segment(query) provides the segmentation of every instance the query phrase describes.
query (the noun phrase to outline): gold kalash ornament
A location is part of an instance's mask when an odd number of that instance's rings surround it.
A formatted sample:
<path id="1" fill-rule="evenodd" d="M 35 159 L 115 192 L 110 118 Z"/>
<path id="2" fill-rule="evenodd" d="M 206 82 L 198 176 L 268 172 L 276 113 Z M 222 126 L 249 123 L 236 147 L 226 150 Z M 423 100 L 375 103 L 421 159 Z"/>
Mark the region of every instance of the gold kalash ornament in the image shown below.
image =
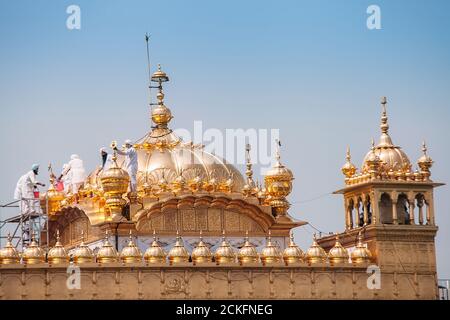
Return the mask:
<path id="1" fill-rule="evenodd" d="M 105 238 L 101 248 L 99 250 L 97 254 L 97 262 L 100 263 L 104 264 L 117 262 L 119 257 L 117 251 L 109 241 L 109 233 L 107 230 L 105 233 Z"/>
<path id="2" fill-rule="evenodd" d="M 313 243 L 306 253 L 306 259 L 309 264 L 324 263 L 326 263 L 327 259 L 327 254 L 325 250 L 317 243 L 316 235 L 314 233 L 313 242 Z"/>
<path id="3" fill-rule="evenodd" d="M 35 235 L 33 234 L 32 236 L 31 243 L 23 252 L 22 258 L 24 263 L 28 265 L 44 263 L 45 261 L 45 254 L 43 250 L 41 249 L 35 239 Z"/>
<path id="4" fill-rule="evenodd" d="M 127 263 L 137 263 L 142 262 L 142 258 L 143 256 L 141 251 L 136 245 L 133 240 L 132 233 L 130 229 L 129 236 L 129 241 L 127 246 L 123 248 L 120 254 L 120 258 L 122 262 Z"/>
<path id="5" fill-rule="evenodd" d="M 192 261 L 194 265 L 212 262 L 212 254 L 210 250 L 207 245 L 203 242 L 202 231 L 200 231 L 200 240 L 199 242 L 192 252 Z"/>
<path id="6" fill-rule="evenodd" d="M 255 246 L 250 243 L 248 235 L 248 231 L 246 231 L 246 236 L 244 246 L 239 250 L 238 255 L 238 260 L 240 264 L 241 265 L 258 263 L 259 257 L 258 253 L 255 247 Z"/>
<path id="7" fill-rule="evenodd" d="M 73 255 L 73 260 L 75 264 L 91 263 L 94 262 L 94 254 L 92 250 L 84 243 L 84 232 L 82 229 L 81 238 L 81 242 L 79 245 L 75 250 L 75 251 Z"/>
<path id="8" fill-rule="evenodd" d="M 236 260 L 236 254 L 234 250 L 226 239 L 225 235 L 225 231 L 223 229 L 222 236 L 222 241 L 220 246 L 219 246 L 214 254 L 215 261 L 217 265 L 220 265 L 230 263 L 234 263 Z"/>
<path id="9" fill-rule="evenodd" d="M 156 233 L 156 231 L 153 231 L 153 240 L 152 244 L 146 251 L 144 255 L 144 259 L 146 263 L 151 264 L 162 264 L 166 262 L 167 254 L 164 250 L 159 244 L 157 240 Z"/>
<path id="10" fill-rule="evenodd" d="M 358 235 L 358 242 L 356 246 L 356 248 L 351 254 L 351 260 L 353 264 L 365 264 L 370 262 L 372 258 L 372 255 L 370 251 L 363 242 L 363 238 L 361 230 Z"/>
<path id="11" fill-rule="evenodd" d="M 302 262 L 304 258 L 304 254 L 300 248 L 296 245 L 294 241 L 294 236 L 292 232 L 290 236 L 290 241 L 288 247 L 287 246 L 283 252 L 283 259 L 286 265 L 289 265 L 297 263 Z"/>
<path id="12" fill-rule="evenodd" d="M 286 215 L 290 205 L 286 198 L 292 191 L 292 182 L 294 178 L 292 171 L 281 164 L 280 159 L 281 159 L 280 150 L 281 143 L 277 140 L 278 146 L 276 156 L 276 162 L 273 168 L 268 171 L 265 176 L 265 183 L 268 197 L 266 201 L 274 210 L 276 216 L 282 216 Z"/>
<path id="13" fill-rule="evenodd" d="M 7 241 L 5 247 L 1 249 L 0 250 L 0 264 L 16 264 L 20 262 L 20 258 L 19 254 L 12 244 L 12 238 L 10 234 L 8 233 Z"/>
<path id="14" fill-rule="evenodd" d="M 60 239 L 60 235 L 59 230 L 57 230 L 56 239 L 56 243 L 54 247 L 49 250 L 47 259 L 50 265 L 51 264 L 61 264 L 68 263 L 69 261 L 69 257 L 63 245 L 61 244 Z"/>
<path id="15" fill-rule="evenodd" d="M 336 241 L 334 247 L 330 249 L 329 253 L 328 254 L 328 258 L 331 265 L 336 265 L 345 264 L 349 262 L 349 255 L 347 249 L 345 249 L 339 241 L 339 236 L 336 232 Z"/>
<path id="16" fill-rule="evenodd" d="M 105 204 L 105 208 L 108 212 L 108 220 L 113 221 L 122 220 L 122 211 L 126 204 L 126 200 L 122 197 L 127 192 L 130 181 L 130 178 L 127 172 L 119 167 L 117 163 L 117 154 L 118 153 L 114 152 L 112 160 L 113 160 L 112 166 L 106 171 L 102 173 L 100 179 L 103 189 L 104 193 L 104 197 L 106 200 Z M 111 147 L 114 149 L 116 146 L 116 142 L 112 142 Z"/>
<path id="17" fill-rule="evenodd" d="M 168 257 L 170 266 L 171 265 L 181 263 L 185 263 L 189 262 L 189 254 L 185 247 L 182 239 L 180 236 L 178 230 L 177 233 L 177 239 L 175 244 L 169 252 Z"/>
<path id="18" fill-rule="evenodd" d="M 280 262 L 282 257 L 281 253 L 278 247 L 272 243 L 271 235 L 271 231 L 269 229 L 268 239 L 267 237 L 266 246 L 262 249 L 261 254 L 261 260 L 263 265 L 266 266 L 264 265 L 276 264 Z"/>

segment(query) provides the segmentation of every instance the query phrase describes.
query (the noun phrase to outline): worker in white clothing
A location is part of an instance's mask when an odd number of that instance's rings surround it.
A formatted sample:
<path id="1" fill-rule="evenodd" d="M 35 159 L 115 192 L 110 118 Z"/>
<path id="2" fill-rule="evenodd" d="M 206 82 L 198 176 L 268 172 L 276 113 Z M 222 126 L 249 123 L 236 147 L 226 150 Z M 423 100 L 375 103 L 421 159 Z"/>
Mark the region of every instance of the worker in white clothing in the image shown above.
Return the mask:
<path id="1" fill-rule="evenodd" d="M 71 156 L 71 159 L 66 168 L 61 175 L 60 178 L 61 180 L 65 176 L 70 173 L 70 183 L 73 195 L 75 196 L 75 201 L 78 202 L 78 191 L 83 185 L 87 177 L 86 172 L 83 161 L 79 157 L 79 156 L 75 154 Z"/>
<path id="2" fill-rule="evenodd" d="M 132 144 L 131 140 L 125 140 L 125 150 L 123 151 L 118 149 L 114 143 L 113 148 L 117 153 L 126 157 L 124 166 L 130 177 L 130 192 L 136 192 L 137 176 L 138 166 L 138 156 L 136 151 Z"/>
<path id="3" fill-rule="evenodd" d="M 36 210 L 36 202 L 39 206 L 39 199 L 35 199 L 35 195 L 34 193 L 38 186 L 45 187 L 45 184 L 38 182 L 36 178 L 39 172 L 39 164 L 33 164 L 31 170 L 21 177 L 17 183 L 14 195 L 15 200 L 21 200 L 20 205 L 21 214 L 26 214 L 31 213 Z"/>
<path id="4" fill-rule="evenodd" d="M 100 150 L 100 152 L 102 163 L 100 171 L 107 171 L 111 167 L 113 163 L 112 156 L 111 154 L 108 154 L 107 149 L 104 147 L 103 146 Z"/>
<path id="5" fill-rule="evenodd" d="M 71 171 L 68 171 L 69 163 L 68 165 L 67 163 L 63 165 L 62 172 L 68 172 L 64 175 L 62 175 L 62 180 L 64 187 L 64 193 L 66 194 L 71 193 L 72 189 L 71 182 Z"/>

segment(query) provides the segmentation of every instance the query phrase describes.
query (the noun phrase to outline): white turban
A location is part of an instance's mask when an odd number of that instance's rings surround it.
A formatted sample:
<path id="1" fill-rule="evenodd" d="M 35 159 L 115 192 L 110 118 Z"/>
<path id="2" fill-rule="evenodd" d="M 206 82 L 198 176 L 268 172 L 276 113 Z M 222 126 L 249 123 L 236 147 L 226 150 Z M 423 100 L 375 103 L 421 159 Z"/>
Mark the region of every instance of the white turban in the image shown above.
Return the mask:
<path id="1" fill-rule="evenodd" d="M 71 157 L 71 160 L 79 159 L 79 156 L 76 154 L 72 154 L 74 155 L 71 155 L 70 159 Z"/>

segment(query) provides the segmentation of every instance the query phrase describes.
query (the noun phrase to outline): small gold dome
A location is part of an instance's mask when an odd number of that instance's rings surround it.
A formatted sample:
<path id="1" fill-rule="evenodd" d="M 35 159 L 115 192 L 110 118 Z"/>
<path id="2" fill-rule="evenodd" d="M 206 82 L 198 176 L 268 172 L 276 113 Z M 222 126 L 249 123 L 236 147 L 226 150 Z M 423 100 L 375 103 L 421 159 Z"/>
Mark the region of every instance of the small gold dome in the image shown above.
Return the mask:
<path id="1" fill-rule="evenodd" d="M 65 199 L 64 194 L 63 192 L 58 192 L 54 187 L 53 183 L 53 179 L 51 179 L 49 188 L 47 192 L 44 197 L 44 204 L 45 206 L 48 202 L 48 210 L 47 210 L 50 215 L 54 214 L 60 210 L 62 206 L 61 202 Z"/>
<path id="2" fill-rule="evenodd" d="M 272 243 L 271 236 L 271 231 L 269 230 L 268 240 L 267 238 L 266 246 L 262 249 L 261 254 L 261 259 L 262 263 L 264 266 L 270 264 L 278 263 L 281 261 L 282 255 L 278 247 Z"/>
<path id="3" fill-rule="evenodd" d="M 293 233 L 291 233 L 289 246 L 284 250 L 283 255 L 283 259 L 286 265 L 294 264 L 303 261 L 304 257 L 304 254 L 300 248 L 296 245 L 294 241 L 294 237 Z"/>
<path id="4" fill-rule="evenodd" d="M 143 256 L 141 251 L 136 245 L 133 240 L 132 236 L 132 232 L 130 229 L 129 240 L 128 245 L 122 249 L 121 253 L 120 254 L 120 259 L 125 263 L 138 263 L 142 262 L 142 256 Z"/>
<path id="5" fill-rule="evenodd" d="M 197 245 L 192 252 L 192 260 L 194 265 L 204 263 L 208 263 L 212 261 L 212 255 L 210 249 L 204 244 L 202 236 L 202 232 L 200 232 L 200 241 Z"/>
<path id="6" fill-rule="evenodd" d="M 97 262 L 100 263 L 110 263 L 117 262 L 118 258 L 118 253 L 117 251 L 112 245 L 109 241 L 109 233 L 107 230 L 105 233 L 105 238 L 101 248 L 98 250 L 97 255 Z"/>
<path id="7" fill-rule="evenodd" d="M 50 264 L 57 264 L 68 263 L 69 261 L 69 257 L 63 245 L 61 244 L 60 239 L 60 235 L 59 230 L 57 230 L 57 234 L 56 243 L 54 247 L 49 250 L 47 259 Z"/>
<path id="8" fill-rule="evenodd" d="M 317 243 L 316 237 L 314 234 L 313 243 L 306 253 L 306 259 L 310 264 L 321 263 L 325 263 L 327 259 L 327 254 L 323 248 Z"/>
<path id="9" fill-rule="evenodd" d="M 218 247 L 214 255 L 216 264 L 218 265 L 230 263 L 234 263 L 236 260 L 236 254 L 234 250 L 226 239 L 225 236 L 225 230 L 221 233 L 223 234 L 222 239 L 221 245 Z"/>
<path id="10" fill-rule="evenodd" d="M 22 259 L 23 257 L 23 262 L 26 264 L 35 264 L 44 263 L 45 261 L 45 254 L 44 252 L 39 246 L 35 239 L 34 234 L 32 237 L 31 243 L 23 252 Z"/>
<path id="11" fill-rule="evenodd" d="M 12 244 L 12 239 L 9 233 L 8 236 L 6 244 L 1 250 L 0 248 L 0 264 L 16 264 L 20 262 L 20 257 L 17 251 Z"/>
<path id="12" fill-rule="evenodd" d="M 165 82 L 169 81 L 169 79 L 167 75 L 164 71 L 161 70 L 161 66 L 162 65 L 158 64 L 158 70 L 152 74 L 151 81 L 156 82 Z"/>
<path id="13" fill-rule="evenodd" d="M 357 168 L 355 166 L 351 161 L 350 148 L 348 147 L 347 146 L 346 162 L 342 168 L 341 169 L 343 174 L 348 178 L 352 177 L 356 172 Z"/>
<path id="14" fill-rule="evenodd" d="M 177 239 L 175 244 L 171 249 L 168 254 L 169 264 L 171 265 L 179 263 L 182 263 L 189 262 L 189 254 L 185 247 L 182 239 L 179 235 L 178 230 L 177 233 Z"/>
<path id="15" fill-rule="evenodd" d="M 357 264 L 363 264 L 368 263 L 372 260 L 372 255 L 370 251 L 363 242 L 363 238 L 361 230 L 358 235 L 358 241 L 357 245 L 355 249 L 351 254 L 351 257 L 352 263 Z"/>
<path id="16" fill-rule="evenodd" d="M 164 250 L 158 243 L 156 236 L 156 232 L 154 230 L 153 235 L 154 240 L 152 244 L 146 251 L 144 255 L 144 259 L 147 263 L 152 264 L 165 263 L 166 261 L 167 254 Z"/>
<path id="17" fill-rule="evenodd" d="M 239 250 L 238 255 L 238 260 L 241 265 L 246 264 L 257 263 L 259 259 L 259 256 L 257 251 L 254 245 L 252 245 L 249 241 L 248 232 L 247 230 L 244 246 Z"/>
<path id="18" fill-rule="evenodd" d="M 349 259 L 349 255 L 347 249 L 345 249 L 339 241 L 339 236 L 340 235 L 336 234 L 336 242 L 334 247 L 330 249 L 328 256 L 331 265 L 336 265 L 348 263 Z"/>
<path id="19" fill-rule="evenodd" d="M 84 231 L 82 231 L 81 239 L 81 243 L 79 245 L 75 250 L 73 256 L 73 260 L 75 264 L 77 264 L 90 263 L 94 261 L 94 254 L 92 250 L 84 243 Z"/>

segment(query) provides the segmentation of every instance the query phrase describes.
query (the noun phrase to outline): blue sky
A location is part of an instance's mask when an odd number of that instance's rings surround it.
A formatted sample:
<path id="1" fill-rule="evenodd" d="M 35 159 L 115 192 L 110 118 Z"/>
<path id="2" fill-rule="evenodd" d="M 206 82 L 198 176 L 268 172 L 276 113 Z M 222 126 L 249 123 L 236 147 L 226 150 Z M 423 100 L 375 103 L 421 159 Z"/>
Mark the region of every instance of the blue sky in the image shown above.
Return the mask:
<path id="1" fill-rule="evenodd" d="M 370 145 L 370 140 L 379 136 L 380 96 L 387 95 L 390 130 L 394 142 L 402 147 L 413 163 L 420 155 L 420 143 L 425 139 L 435 163 L 432 171 L 435 181 L 450 181 L 449 165 L 450 73 L 450 3 L 446 1 L 361 1 L 61 1 L 1 1 L 0 8 L 0 134 L 1 161 L 0 202 L 11 200 L 16 180 L 36 161 L 44 166 L 50 161 L 59 169 L 72 153 L 79 153 L 91 170 L 98 162 L 98 149 L 112 140 L 137 139 L 149 129 L 147 79 L 144 33 L 151 33 L 151 58 L 153 65 L 160 62 L 173 80 L 166 87 L 166 102 L 174 114 L 173 127 L 192 128 L 194 120 L 203 120 L 203 128 L 279 128 L 283 142 L 283 162 L 292 169 L 296 177 L 290 201 L 298 203 L 292 206 L 290 214 L 325 231 L 341 231 L 345 223 L 341 196 L 326 196 L 314 201 L 305 201 L 340 188 L 344 184 L 340 168 L 345 159 L 345 147 L 350 145 L 355 163 L 359 166 Z M 436 220 L 440 228 L 437 239 L 438 270 L 440 278 L 450 278 L 450 255 L 446 247 L 450 241 L 449 190 L 445 185 L 435 191 Z M 382 30 L 367 30 L 367 7 L 372 4 L 380 5 Z M 66 9 L 71 3 L 81 7 L 81 30 L 68 30 Z M 296 231 L 297 239 L 304 249 L 311 243 L 311 228 L 305 227 Z M 10 212 L 1 210 L 2 218 Z"/>

